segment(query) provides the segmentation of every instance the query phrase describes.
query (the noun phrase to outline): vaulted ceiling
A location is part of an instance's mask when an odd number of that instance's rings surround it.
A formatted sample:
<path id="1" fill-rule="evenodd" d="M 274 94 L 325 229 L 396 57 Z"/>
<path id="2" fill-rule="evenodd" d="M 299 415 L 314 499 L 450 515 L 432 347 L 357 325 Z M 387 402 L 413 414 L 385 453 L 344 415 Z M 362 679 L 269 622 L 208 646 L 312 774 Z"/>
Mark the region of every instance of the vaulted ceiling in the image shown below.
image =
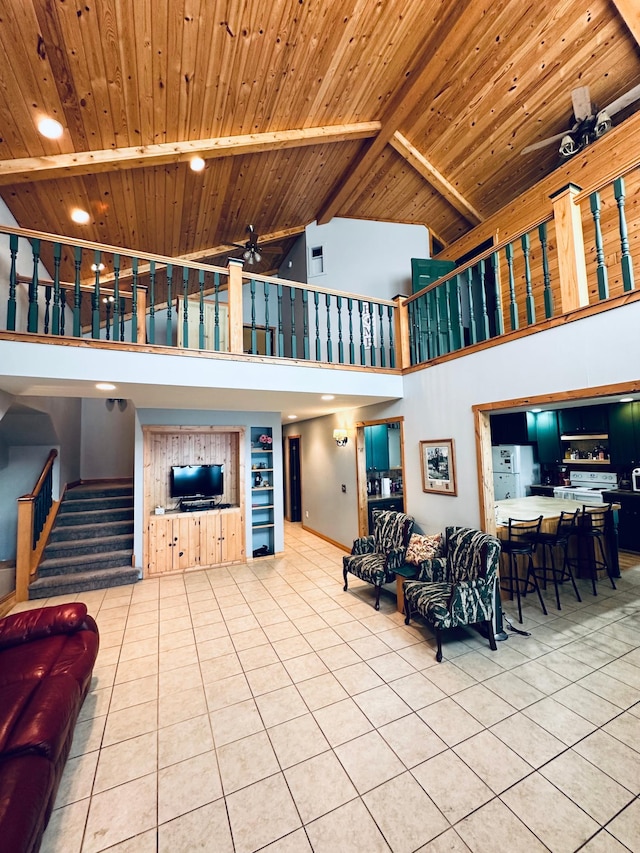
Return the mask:
<path id="1" fill-rule="evenodd" d="M 525 191 L 559 164 L 556 145 L 521 156 L 522 148 L 571 127 L 571 89 L 588 84 L 593 102 L 603 107 L 640 82 L 640 14 L 637 0 L 593 0 L 588 5 L 566 0 L 267 0 L 4 0 L 0 16 L 0 193 L 21 226 L 161 254 L 213 258 L 245 237 L 249 222 L 277 248 L 261 265 L 273 267 L 307 223 L 343 216 L 425 224 L 446 245 Z M 65 129 L 59 141 L 44 139 L 36 129 L 37 120 L 46 115 L 57 119 Z M 69 220 L 74 206 L 90 211 L 89 223 L 80 227 Z M 188 165 L 195 153 L 206 159 L 206 169 L 196 174 Z"/>

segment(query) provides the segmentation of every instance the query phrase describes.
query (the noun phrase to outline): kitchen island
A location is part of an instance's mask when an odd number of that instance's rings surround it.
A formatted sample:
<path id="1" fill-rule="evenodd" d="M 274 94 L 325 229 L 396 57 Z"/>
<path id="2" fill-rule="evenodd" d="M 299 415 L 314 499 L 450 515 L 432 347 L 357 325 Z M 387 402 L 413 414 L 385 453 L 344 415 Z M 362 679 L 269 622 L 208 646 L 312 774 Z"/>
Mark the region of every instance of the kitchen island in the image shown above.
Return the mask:
<path id="1" fill-rule="evenodd" d="M 509 518 L 522 519 L 534 519 L 542 514 L 541 532 L 554 532 L 561 512 L 574 512 L 578 509 L 582 509 L 582 502 L 566 499 L 535 495 L 529 497 L 500 500 L 495 503 L 496 517 L 496 534 L 499 538 L 506 539 L 508 535 L 508 524 Z M 617 534 L 617 511 L 621 505 L 613 503 L 614 521 L 612 530 L 608 532 L 607 539 L 608 554 L 611 571 L 611 575 L 615 578 L 620 576 L 618 557 Z M 578 577 L 592 577 L 587 554 L 583 563 L 578 572 Z M 589 508 L 596 509 L 601 505 L 595 504 Z"/>

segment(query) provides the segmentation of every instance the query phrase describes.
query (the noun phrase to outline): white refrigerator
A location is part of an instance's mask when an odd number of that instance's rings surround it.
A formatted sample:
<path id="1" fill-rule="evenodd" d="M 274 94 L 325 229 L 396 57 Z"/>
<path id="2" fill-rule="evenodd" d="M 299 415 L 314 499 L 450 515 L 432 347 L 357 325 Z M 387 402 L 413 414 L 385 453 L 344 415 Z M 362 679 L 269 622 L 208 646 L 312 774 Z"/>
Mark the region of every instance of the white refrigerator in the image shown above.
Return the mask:
<path id="1" fill-rule="evenodd" d="M 527 496 L 529 486 L 539 483 L 540 473 L 539 464 L 534 462 L 533 447 L 528 445 L 497 445 L 492 448 L 493 473 L 494 485 L 494 497 L 496 501 L 507 499 Z"/>

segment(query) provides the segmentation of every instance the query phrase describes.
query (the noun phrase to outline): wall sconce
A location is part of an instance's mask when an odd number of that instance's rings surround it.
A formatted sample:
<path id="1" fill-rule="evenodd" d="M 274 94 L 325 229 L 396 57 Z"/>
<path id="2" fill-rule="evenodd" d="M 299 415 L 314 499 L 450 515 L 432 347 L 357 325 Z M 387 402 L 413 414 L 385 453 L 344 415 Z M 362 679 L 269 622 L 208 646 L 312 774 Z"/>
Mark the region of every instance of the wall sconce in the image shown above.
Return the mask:
<path id="1" fill-rule="evenodd" d="M 336 442 L 337 446 L 341 447 L 346 445 L 348 440 L 348 435 L 346 429 L 334 429 L 333 433 L 333 437 Z"/>

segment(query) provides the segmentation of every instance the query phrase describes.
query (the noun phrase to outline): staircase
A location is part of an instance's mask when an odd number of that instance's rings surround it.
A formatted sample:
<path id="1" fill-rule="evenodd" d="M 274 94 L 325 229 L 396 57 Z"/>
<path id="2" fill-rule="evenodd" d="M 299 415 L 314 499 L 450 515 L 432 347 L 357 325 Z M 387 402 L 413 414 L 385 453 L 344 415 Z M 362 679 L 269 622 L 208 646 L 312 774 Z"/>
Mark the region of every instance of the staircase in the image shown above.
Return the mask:
<path id="1" fill-rule="evenodd" d="M 29 599 L 37 599 L 135 583 L 140 579 L 140 571 L 132 567 L 133 541 L 133 482 L 120 480 L 80 485 L 66 491 L 38 571 L 38 579 L 29 586 Z"/>

